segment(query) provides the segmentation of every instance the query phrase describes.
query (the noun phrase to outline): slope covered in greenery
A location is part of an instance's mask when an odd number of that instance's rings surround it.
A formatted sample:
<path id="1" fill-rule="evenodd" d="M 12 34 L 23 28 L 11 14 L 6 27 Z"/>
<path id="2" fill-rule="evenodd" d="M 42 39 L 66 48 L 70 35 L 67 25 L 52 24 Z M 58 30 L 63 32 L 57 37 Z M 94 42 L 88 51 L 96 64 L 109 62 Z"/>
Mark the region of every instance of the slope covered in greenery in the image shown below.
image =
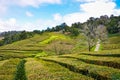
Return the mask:
<path id="1" fill-rule="evenodd" d="M 11 44 L 5 45 L 0 47 L 0 80 L 49 80 L 119 80 L 120 78 L 120 46 L 119 48 L 120 40 L 120 35 L 112 35 L 108 37 L 108 41 L 102 42 L 101 43 L 102 47 L 101 51 L 95 52 L 93 51 L 89 52 L 88 50 L 88 46 L 86 41 L 86 37 L 82 34 L 77 35 L 79 36 L 73 37 L 68 34 L 63 34 L 59 32 L 47 32 L 40 35 L 34 35 L 34 37 L 27 39 L 15 42 Z"/>

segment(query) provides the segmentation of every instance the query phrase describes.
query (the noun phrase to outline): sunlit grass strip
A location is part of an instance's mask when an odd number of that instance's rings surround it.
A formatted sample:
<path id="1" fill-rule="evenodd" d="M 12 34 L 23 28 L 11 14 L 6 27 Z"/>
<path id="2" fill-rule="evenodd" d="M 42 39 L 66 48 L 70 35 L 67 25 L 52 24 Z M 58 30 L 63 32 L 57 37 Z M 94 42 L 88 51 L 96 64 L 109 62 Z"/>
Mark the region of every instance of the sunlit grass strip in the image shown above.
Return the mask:
<path id="1" fill-rule="evenodd" d="M 17 68 L 14 80 L 27 80 L 26 76 L 25 71 L 24 65 L 26 61 L 24 59 L 22 60 L 21 60 L 19 64 L 18 63 Z"/>
<path id="2" fill-rule="evenodd" d="M 97 60 L 85 59 L 75 57 L 69 56 L 60 56 L 63 58 L 70 58 L 77 59 L 86 63 L 98 65 L 111 67 L 114 68 L 120 69 L 120 63 L 119 63 L 112 61 L 103 61 Z"/>
<path id="3" fill-rule="evenodd" d="M 22 59 L 23 58 L 32 57 L 32 54 L 27 54 L 29 53 L 23 54 L 17 53 L 7 52 L 4 52 L 0 53 L 0 61 L 3 60 L 9 59 L 12 58 L 21 58 Z"/>
<path id="4" fill-rule="evenodd" d="M 62 56 L 68 56 L 77 58 L 82 59 L 86 59 L 96 61 L 107 62 L 111 62 L 109 63 L 113 62 L 114 65 L 114 63 L 117 64 L 117 63 L 120 64 L 120 57 L 119 59 L 120 54 L 89 54 L 85 53 L 87 54 L 83 53 L 85 54 L 79 54 L 65 55 Z M 117 56 L 117 57 L 116 58 L 116 56 Z"/>
<path id="5" fill-rule="evenodd" d="M 20 59 L 10 59 L 6 61 L 0 66 L 0 80 L 13 80 L 14 79 L 14 75 L 16 71 L 16 68 L 18 64 L 20 61 Z"/>
<path id="6" fill-rule="evenodd" d="M 77 55 L 86 55 L 90 56 L 103 57 L 120 57 L 120 49 L 117 49 L 113 50 L 107 50 L 96 52 L 81 52 L 78 54 L 77 52 Z M 75 52 L 75 54 L 76 54 L 76 53 Z"/>
<path id="7" fill-rule="evenodd" d="M 53 36 L 55 35 L 52 36 L 49 38 L 39 43 L 39 44 L 44 45 L 44 44 L 48 44 L 54 40 L 59 39 L 66 39 L 65 36 L 60 36 L 62 35 L 58 36 Z"/>
<path id="8" fill-rule="evenodd" d="M 114 54 L 110 53 L 106 54 L 108 53 L 104 54 L 99 54 L 95 53 L 97 54 L 93 53 L 80 53 L 80 55 L 86 55 L 90 56 L 103 57 L 120 57 L 120 54 L 119 53 L 115 54 L 114 52 Z"/>

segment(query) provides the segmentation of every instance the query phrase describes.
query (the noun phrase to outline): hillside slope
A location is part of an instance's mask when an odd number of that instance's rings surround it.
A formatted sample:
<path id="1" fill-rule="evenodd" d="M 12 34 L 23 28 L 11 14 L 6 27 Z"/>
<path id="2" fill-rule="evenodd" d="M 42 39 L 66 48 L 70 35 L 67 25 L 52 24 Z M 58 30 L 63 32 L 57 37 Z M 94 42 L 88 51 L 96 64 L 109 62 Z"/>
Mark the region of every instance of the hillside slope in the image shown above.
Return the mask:
<path id="1" fill-rule="evenodd" d="M 76 37 L 70 37 L 70 36 L 59 33 L 45 33 L 42 35 L 36 35 L 32 38 L 16 42 L 3 46 L 0 47 L 0 80 L 19 80 L 17 79 L 26 80 L 120 80 L 120 46 L 119 48 L 120 40 L 120 36 L 115 36 L 109 37 L 107 42 L 101 43 L 102 47 L 101 51 L 95 52 L 94 51 L 88 52 L 87 49 L 87 45 L 85 41 L 85 37 L 82 35 L 80 35 Z"/>

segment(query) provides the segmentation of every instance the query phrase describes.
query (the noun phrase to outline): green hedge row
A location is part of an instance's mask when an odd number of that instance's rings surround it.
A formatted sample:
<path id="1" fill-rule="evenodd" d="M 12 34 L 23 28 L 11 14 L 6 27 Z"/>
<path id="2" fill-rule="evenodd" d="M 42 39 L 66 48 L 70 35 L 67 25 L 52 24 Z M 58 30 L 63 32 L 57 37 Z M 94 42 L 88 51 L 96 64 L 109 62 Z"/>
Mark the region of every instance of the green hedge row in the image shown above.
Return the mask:
<path id="1" fill-rule="evenodd" d="M 26 61 L 23 59 L 22 59 L 18 65 L 17 68 L 15 75 L 15 76 L 14 80 L 27 80 L 27 77 L 26 77 L 24 65 Z"/>

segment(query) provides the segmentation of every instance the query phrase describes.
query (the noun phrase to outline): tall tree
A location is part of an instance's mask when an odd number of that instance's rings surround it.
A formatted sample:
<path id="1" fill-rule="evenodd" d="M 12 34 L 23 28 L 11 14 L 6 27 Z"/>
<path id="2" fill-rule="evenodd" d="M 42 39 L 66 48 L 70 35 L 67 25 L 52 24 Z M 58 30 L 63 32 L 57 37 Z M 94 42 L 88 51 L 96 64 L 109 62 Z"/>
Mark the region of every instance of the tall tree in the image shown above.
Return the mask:
<path id="1" fill-rule="evenodd" d="M 108 40 L 107 39 L 108 35 L 107 37 L 108 32 L 107 31 L 106 26 L 102 25 L 98 25 L 96 31 L 96 37 L 102 41 Z"/>
<path id="2" fill-rule="evenodd" d="M 96 33 L 97 23 L 96 25 L 95 20 L 92 16 L 85 24 L 84 22 L 84 33 L 87 38 L 88 48 L 89 52 L 91 49 L 95 44 L 96 37 Z"/>

